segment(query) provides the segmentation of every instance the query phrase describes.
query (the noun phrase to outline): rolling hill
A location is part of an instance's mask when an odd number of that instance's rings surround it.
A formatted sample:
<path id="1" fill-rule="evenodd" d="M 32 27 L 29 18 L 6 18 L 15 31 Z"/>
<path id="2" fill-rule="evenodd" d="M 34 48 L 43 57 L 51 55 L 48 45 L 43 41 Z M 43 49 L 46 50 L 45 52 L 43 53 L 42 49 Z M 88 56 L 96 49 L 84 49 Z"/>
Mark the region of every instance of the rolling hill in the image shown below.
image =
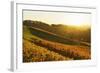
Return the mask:
<path id="1" fill-rule="evenodd" d="M 90 27 L 86 27 L 84 26 L 77 28 L 79 27 L 72 26 L 61 24 L 49 24 L 39 21 L 25 20 L 23 22 L 24 26 L 25 25 L 37 28 L 50 32 L 63 37 L 66 38 L 73 39 L 74 40 L 81 41 L 89 43 L 91 42 L 91 31 Z"/>
<path id="2" fill-rule="evenodd" d="M 67 28 L 67 32 L 69 29 L 73 29 L 72 28 L 71 26 L 70 28 L 66 26 L 67 27 L 60 25 L 49 25 L 45 23 L 38 21 L 25 20 L 24 22 L 23 20 L 23 62 L 34 62 L 47 61 L 51 61 L 68 60 L 73 60 L 90 59 L 91 57 L 90 44 L 90 40 L 86 42 L 87 41 L 77 40 L 79 39 L 74 39 L 75 37 L 74 35 L 76 31 L 78 29 L 73 30 L 73 31 L 71 30 L 74 34 L 69 36 L 63 36 L 61 33 L 61 32 L 65 31 L 63 30 L 58 30 L 60 33 L 57 32 L 56 32 L 58 28 L 58 27 L 61 28 Z M 84 29 L 85 31 L 86 32 L 85 35 L 86 37 L 87 32 L 89 33 L 90 32 L 85 30 L 87 30 L 88 29 Z M 72 39 L 69 37 L 74 36 L 74 38 Z M 36 51 L 36 55 L 35 53 L 34 51 Z M 82 32 L 80 31 L 78 31 L 78 32 Z M 49 56 L 48 58 L 46 57 Z M 56 31 L 55 30 L 56 27 Z M 79 37 L 81 37 L 80 35 Z M 83 29 L 82 31 L 83 32 Z"/>

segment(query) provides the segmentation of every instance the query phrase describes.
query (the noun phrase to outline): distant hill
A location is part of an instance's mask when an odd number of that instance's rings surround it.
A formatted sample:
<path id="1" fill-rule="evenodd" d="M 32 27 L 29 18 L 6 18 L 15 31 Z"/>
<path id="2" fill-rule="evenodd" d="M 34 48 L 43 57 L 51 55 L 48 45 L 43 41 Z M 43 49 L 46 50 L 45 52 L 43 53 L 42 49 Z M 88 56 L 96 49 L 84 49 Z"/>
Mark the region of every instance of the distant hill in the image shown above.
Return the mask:
<path id="1" fill-rule="evenodd" d="M 91 35 L 91 29 L 89 28 L 83 28 L 82 26 L 82 29 L 80 28 L 75 27 L 67 25 L 59 24 L 52 24 L 50 25 L 46 23 L 39 21 L 28 20 L 24 20 L 23 23 L 23 25 L 29 26 L 33 28 L 36 28 L 47 31 L 48 32 L 54 33 L 55 35 L 60 36 L 64 38 L 73 39 L 71 40 L 78 41 L 86 42 L 90 43 L 91 41 L 91 37 L 90 39 Z"/>

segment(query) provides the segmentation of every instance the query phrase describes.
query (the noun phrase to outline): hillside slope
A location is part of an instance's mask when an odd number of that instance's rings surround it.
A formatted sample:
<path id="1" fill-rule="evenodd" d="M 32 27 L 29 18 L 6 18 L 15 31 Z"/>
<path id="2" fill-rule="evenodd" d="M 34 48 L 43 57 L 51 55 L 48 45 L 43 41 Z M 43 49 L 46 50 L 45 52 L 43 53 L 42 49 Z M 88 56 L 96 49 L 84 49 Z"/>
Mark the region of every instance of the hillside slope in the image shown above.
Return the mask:
<path id="1" fill-rule="evenodd" d="M 76 40 L 89 43 L 91 42 L 91 31 L 90 27 L 83 26 L 79 27 L 72 26 L 68 25 L 60 24 L 49 24 L 39 21 L 28 20 L 24 20 L 23 23 L 25 25 L 33 27 L 47 31 L 55 34 L 61 36 L 65 38 Z"/>
<path id="2" fill-rule="evenodd" d="M 46 61 L 56 61 L 71 60 L 80 60 L 91 59 L 91 52 L 89 43 L 75 40 L 63 37 L 64 36 L 58 35 L 56 34 L 42 29 L 38 28 L 28 25 L 23 24 L 23 62 L 39 62 L 43 61 L 41 62 Z"/>

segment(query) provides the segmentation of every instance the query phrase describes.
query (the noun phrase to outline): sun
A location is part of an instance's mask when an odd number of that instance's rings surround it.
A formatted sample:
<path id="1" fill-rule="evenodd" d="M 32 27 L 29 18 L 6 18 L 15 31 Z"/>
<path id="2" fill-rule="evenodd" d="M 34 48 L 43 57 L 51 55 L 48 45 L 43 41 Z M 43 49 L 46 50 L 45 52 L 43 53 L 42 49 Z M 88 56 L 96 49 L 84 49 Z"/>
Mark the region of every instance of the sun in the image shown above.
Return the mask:
<path id="1" fill-rule="evenodd" d="M 79 26 L 84 25 L 84 23 L 82 19 L 73 19 L 75 20 L 71 20 L 70 24 L 69 22 L 70 25 Z"/>
<path id="2" fill-rule="evenodd" d="M 80 26 L 85 25 L 90 23 L 86 22 L 89 21 L 86 17 L 82 16 L 72 16 L 74 17 L 69 17 L 68 21 L 67 19 L 67 24 L 75 26 Z"/>

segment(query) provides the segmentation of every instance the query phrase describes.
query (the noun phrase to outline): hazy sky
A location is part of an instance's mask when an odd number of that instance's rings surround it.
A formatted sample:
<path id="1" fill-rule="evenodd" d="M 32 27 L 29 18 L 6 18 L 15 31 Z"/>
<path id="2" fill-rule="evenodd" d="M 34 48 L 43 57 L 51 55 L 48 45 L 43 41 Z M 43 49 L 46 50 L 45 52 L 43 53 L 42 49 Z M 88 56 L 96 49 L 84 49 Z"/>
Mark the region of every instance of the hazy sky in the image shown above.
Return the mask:
<path id="1" fill-rule="evenodd" d="M 40 21 L 50 24 L 58 24 L 71 25 L 90 25 L 91 23 L 91 14 L 77 13 L 69 13 L 65 12 L 67 13 L 63 12 L 51 12 L 37 11 L 23 11 L 23 20 L 33 20 Z"/>

